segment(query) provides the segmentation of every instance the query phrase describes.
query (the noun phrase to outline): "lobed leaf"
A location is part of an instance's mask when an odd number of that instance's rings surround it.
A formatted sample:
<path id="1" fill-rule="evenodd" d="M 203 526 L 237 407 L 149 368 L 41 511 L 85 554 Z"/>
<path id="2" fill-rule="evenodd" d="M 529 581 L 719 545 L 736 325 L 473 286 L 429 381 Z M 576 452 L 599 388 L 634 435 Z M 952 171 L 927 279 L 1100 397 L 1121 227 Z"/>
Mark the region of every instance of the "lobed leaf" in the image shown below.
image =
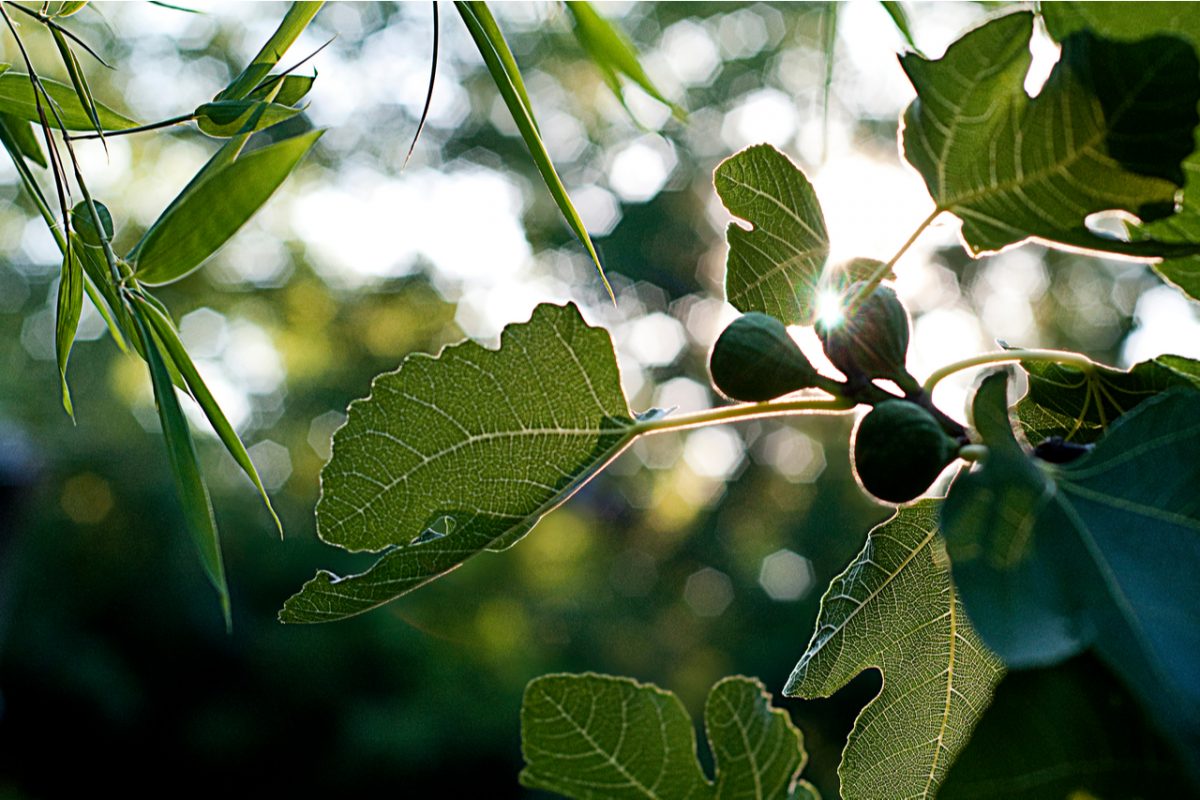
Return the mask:
<path id="1" fill-rule="evenodd" d="M 1049 465 L 1029 459 L 1013 433 L 1006 402 L 1007 373 L 999 372 L 984 379 L 973 403 L 975 426 L 990 452 L 983 466 L 955 480 L 941 514 L 955 577 L 969 615 L 983 638 L 1011 667 L 1054 663 L 1090 647 L 1122 678 L 1189 761 L 1193 774 L 1200 774 L 1200 625 L 1200 595 L 1179 589 L 1191 585 L 1200 569 L 1200 505 L 1196 500 L 1200 466 L 1195 457 L 1200 437 L 1200 391 L 1176 388 L 1148 399 L 1118 420 L 1090 453 L 1064 466 Z"/>
<path id="2" fill-rule="evenodd" d="M 819 798 L 814 788 L 798 777 L 807 759 L 800 734 L 783 710 L 771 708 L 769 696 L 759 681 L 739 676 L 726 678 L 713 687 L 705 705 L 705 729 L 715 760 L 716 783 L 709 782 L 698 762 L 695 731 L 683 705 L 673 693 L 631 679 L 591 674 L 571 675 L 540 676 L 527 686 L 522 707 L 522 748 L 527 763 L 519 778 L 525 787 L 550 791 L 581 800 L 617 800 L 627 798 L 674 800 L 800 798 Z"/>
<path id="3" fill-rule="evenodd" d="M 596 267 L 609 295 L 613 295 L 598 254 L 584 225 L 556 171 L 540 135 L 529 98 L 515 60 L 486 3 L 456 1 L 455 5 L 480 53 L 549 191 L 569 227 L 584 246 Z"/>
<path id="4" fill-rule="evenodd" d="M 257 211 L 277 189 L 321 136 L 322 131 L 311 131 L 270 145 L 216 167 L 198 182 L 194 181 L 151 227 L 129 257 L 139 281 L 148 285 L 158 285 L 178 280 L 199 266 L 225 244 Z"/>
<path id="5" fill-rule="evenodd" d="M 230 601 L 216 524 L 208 491 L 200 472 L 197 455 L 191 433 L 175 393 L 171 377 L 156 340 L 136 310 L 132 316 L 150 372 L 159 416 L 172 470 L 183 507 L 186 522 L 208 578 L 216 590 L 227 629 L 231 627 L 232 622 Z"/>
<path id="6" fill-rule="evenodd" d="M 904 154 L 922 175 L 939 208 L 961 217 L 963 244 L 976 256 L 1036 237 L 1053 244 L 1139 256 L 1180 256 L 1200 252 L 1200 240 L 1178 242 L 1147 235 L 1124 241 L 1093 232 L 1086 224 L 1090 215 L 1106 211 L 1127 211 L 1147 222 L 1172 218 L 1178 188 L 1185 182 L 1181 164 L 1194 151 L 1200 94 L 1200 62 L 1194 49 L 1177 38 L 1162 36 L 1135 42 L 1117 42 L 1083 29 L 1063 39 L 1061 58 L 1036 98 L 1027 97 L 1023 84 L 1031 62 L 1029 43 L 1033 28 L 1033 14 L 1022 11 L 998 18 L 961 37 L 936 61 L 910 52 L 900 60 L 919 96 L 904 113 Z"/>
<path id="7" fill-rule="evenodd" d="M 622 90 L 621 76 L 625 76 L 643 89 L 646 93 L 671 109 L 672 113 L 680 119 L 686 118 L 686 110 L 667 99 L 650 78 L 639 61 L 635 47 L 625 34 L 611 22 L 599 14 L 593 4 L 584 0 L 571 0 L 565 4 L 572 19 L 575 37 L 601 73 L 606 83 L 620 102 L 629 111 Z"/>
<path id="8" fill-rule="evenodd" d="M 1127 8 L 1118 5 L 1071 2 L 1055 2 L 1042 5 L 1041 12 L 1049 34 L 1060 41 L 1084 29 L 1107 38 L 1125 41 L 1134 41 L 1164 35 L 1186 40 L 1195 50 L 1200 51 L 1200 14 L 1193 3 L 1160 2 L 1139 2 L 1137 14 L 1129 13 Z M 1186 176 L 1182 204 L 1178 214 L 1148 224 L 1131 226 L 1134 237 L 1147 236 L 1170 242 L 1200 242 L 1200 129 L 1198 127 L 1192 153 L 1182 165 Z M 1160 275 L 1193 297 L 1200 299 L 1200 257 L 1168 259 L 1154 266 Z"/>
<path id="9" fill-rule="evenodd" d="M 871 531 L 860 555 L 831 583 L 822 600 L 815 633 L 784 689 L 784 695 L 809 698 L 830 696 L 864 669 L 877 668 L 884 674 L 883 690 L 862 711 L 852 729 L 839 768 L 842 796 L 848 800 L 915 798 L 934 798 L 951 763 L 967 742 L 1002 673 L 1002 664 L 982 643 L 967 620 L 950 577 L 950 568 L 938 529 L 939 500 L 923 500 L 900 509 L 891 519 Z"/>
<path id="10" fill-rule="evenodd" d="M 566 500 L 624 448 L 638 432 L 621 389 L 615 356 L 607 332 L 587 325 L 574 305 L 558 306 L 542 304 L 527 323 L 508 325 L 495 352 L 470 341 L 444 349 L 436 358 L 420 354 L 407 357 L 397 371 L 376 377 L 369 398 L 351 403 L 346 424 L 334 437 L 332 458 L 321 473 L 322 493 L 316 509 L 318 534 L 325 541 L 350 550 L 387 551 L 368 572 L 340 579 L 323 570 L 286 603 L 280 618 L 286 622 L 320 622 L 358 614 L 404 594 L 444 574 L 484 549 L 503 549 L 521 538 L 543 515 Z"/>
<path id="11" fill-rule="evenodd" d="M 0 111 L 18 119 L 40 123 L 34 91 L 28 74 L 8 71 L 0 75 Z M 69 131 L 82 131 L 93 130 L 94 124 L 91 115 L 81 102 L 73 87 L 43 77 L 39 80 L 58 110 L 58 117 Z M 106 130 L 120 130 L 135 127 L 137 123 L 98 101 L 95 106 L 96 117 Z"/>
<path id="12" fill-rule="evenodd" d="M 214 101 L 238 100 L 245 99 L 268 77 L 271 71 L 320 10 L 324 3 L 320 2 L 293 2 L 277 29 L 243 71 L 224 89 L 214 97 Z"/>
<path id="13" fill-rule="evenodd" d="M 1048 362 L 1023 362 L 1022 366 L 1028 375 L 1029 390 L 1017 407 L 1017 415 L 1026 436 L 1034 443 L 1051 436 L 1060 436 L 1073 442 L 1090 443 L 1100 438 L 1112 423 L 1144 401 L 1174 387 L 1200 388 L 1200 362 L 1180 356 L 1164 355 L 1136 364 L 1127 371 L 1101 365 L 1086 370 L 1071 365 Z"/>
<path id="14" fill-rule="evenodd" d="M 723 161 L 714 172 L 715 189 L 729 212 L 752 226 L 749 230 L 735 222 L 727 227 L 729 250 L 726 273 L 726 294 L 728 301 L 742 312 L 758 311 L 775 317 L 789 325 L 812 323 L 814 317 L 816 288 L 829 252 L 829 240 L 822 212 L 812 185 L 788 157 L 766 143 L 748 148 Z"/>

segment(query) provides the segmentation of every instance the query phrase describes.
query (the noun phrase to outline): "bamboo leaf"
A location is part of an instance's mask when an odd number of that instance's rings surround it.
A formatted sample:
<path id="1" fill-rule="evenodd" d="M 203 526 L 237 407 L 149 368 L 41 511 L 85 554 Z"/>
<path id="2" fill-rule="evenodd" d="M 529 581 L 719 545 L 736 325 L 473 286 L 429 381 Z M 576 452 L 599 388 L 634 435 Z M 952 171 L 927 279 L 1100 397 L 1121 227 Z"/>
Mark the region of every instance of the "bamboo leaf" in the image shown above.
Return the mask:
<path id="1" fill-rule="evenodd" d="M 208 491 L 202 477 L 192 436 L 176 395 L 173 384 L 157 342 L 135 306 L 132 316 L 149 368 L 157 407 L 171 467 L 189 531 L 209 580 L 216 590 L 227 629 L 232 625 L 231 608 L 217 528 Z"/>
<path id="2" fill-rule="evenodd" d="M 8 133 L 21 155 L 43 168 L 48 166 L 45 154 L 34 130 L 33 123 L 6 113 L 0 113 L 0 124 Z"/>
<path id="3" fill-rule="evenodd" d="M 187 352 L 171 320 L 156 306 L 138 295 L 133 296 L 141 307 L 143 320 L 149 324 L 158 340 L 164 345 L 167 354 L 178 370 L 191 394 L 203 411 L 229 453 L 258 490 L 266 508 L 270 513 L 281 536 L 283 532 L 282 525 L 272 506 L 270 499 L 253 463 L 239 437 L 207 387 Z"/>
<path id="4" fill-rule="evenodd" d="M 486 4 L 482 2 L 456 2 L 455 4 L 484 60 L 489 72 L 497 86 L 546 185 L 568 225 L 587 250 L 597 269 L 610 298 L 615 299 L 596 250 L 584 225 L 554 167 L 540 135 L 528 96 L 511 52 Z"/>
<path id="5" fill-rule="evenodd" d="M 267 128 L 291 118 L 303 111 L 282 103 L 251 100 L 227 100 L 207 103 L 196 108 L 194 113 L 198 127 L 204 133 L 212 137 L 226 138 L 239 134 L 252 133 Z"/>
<path id="6" fill-rule="evenodd" d="M 638 85 L 649 95 L 670 108 L 673 114 L 680 119 L 685 119 L 687 115 L 685 110 L 665 97 L 642 67 L 633 44 L 619 28 L 598 13 L 593 4 L 584 0 L 572 0 L 565 4 L 572 18 L 574 35 L 602 74 L 606 83 L 628 111 L 623 94 L 620 76 L 624 76 Z"/>
<path id="7" fill-rule="evenodd" d="M 75 337 L 82 308 L 83 286 L 84 282 L 82 267 L 77 253 L 68 247 L 63 257 L 57 297 L 55 335 L 57 361 L 60 374 L 63 408 L 74 419 L 73 407 L 66 375 L 68 358 Z"/>
<path id="8" fill-rule="evenodd" d="M 148 285 L 158 285 L 176 281 L 198 267 L 230 239 L 257 211 L 283 182 L 321 135 L 322 131 L 312 131 L 262 148 L 214 169 L 203 180 L 187 189 L 152 226 L 129 257 L 139 280 Z"/>
<path id="9" fill-rule="evenodd" d="M 40 123 L 34 91 L 28 74 L 8 71 L 0 75 L 0 111 L 24 120 Z M 50 98 L 55 104 L 63 124 L 70 131 L 86 131 L 95 128 L 92 117 L 82 104 L 74 88 L 65 84 L 42 77 L 41 82 Z M 105 130 L 120 130 L 135 127 L 139 124 L 101 103 L 95 103 L 96 116 Z"/>
<path id="10" fill-rule="evenodd" d="M 91 122 L 92 128 L 100 137 L 103 142 L 104 130 L 90 86 L 80 65 L 65 36 L 59 28 L 53 27 L 51 31 L 79 103 Z"/>
<path id="11" fill-rule="evenodd" d="M 901 3 L 894 0 L 881 0 L 881 4 L 884 9 L 891 19 L 897 30 L 903 37 L 908 46 L 914 51 L 918 51 L 913 36 L 908 16 Z"/>
<path id="12" fill-rule="evenodd" d="M 247 100 L 268 100 L 286 106 L 293 106 L 305 97 L 311 91 L 316 79 L 316 74 L 311 76 L 297 75 L 285 75 L 277 76 L 265 82 L 247 96 Z"/>
<path id="13" fill-rule="evenodd" d="M 294 2 L 273 34 L 247 66 L 228 86 L 213 98 L 217 101 L 244 99 L 267 77 L 291 45 L 295 41 L 321 9 L 323 2 Z"/>

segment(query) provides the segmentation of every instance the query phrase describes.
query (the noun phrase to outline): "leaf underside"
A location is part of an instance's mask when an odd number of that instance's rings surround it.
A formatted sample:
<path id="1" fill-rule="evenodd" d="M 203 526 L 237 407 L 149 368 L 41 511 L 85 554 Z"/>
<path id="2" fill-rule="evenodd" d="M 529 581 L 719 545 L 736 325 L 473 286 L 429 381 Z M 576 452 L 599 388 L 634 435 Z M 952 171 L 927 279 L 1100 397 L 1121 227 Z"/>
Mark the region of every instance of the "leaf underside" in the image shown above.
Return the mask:
<path id="1" fill-rule="evenodd" d="M 1200 93 L 1200 62 L 1193 48 L 1178 38 L 1161 36 L 1136 42 L 1114 42 L 1082 29 L 1062 40 L 1062 56 L 1037 98 L 1029 98 L 1022 87 L 1031 62 L 1029 47 L 1034 15 L 1020 11 L 994 20 L 958 39 L 938 61 L 910 53 L 900 60 L 919 96 L 904 114 L 903 153 L 922 175 L 938 207 L 962 218 L 962 240 L 973 255 L 993 252 L 1031 237 L 1067 246 L 1139 256 L 1177 256 L 1200 252 L 1200 240 L 1170 241 L 1145 235 L 1126 242 L 1095 233 L 1085 224 L 1090 214 L 1124 210 L 1146 222 L 1171 218 L 1184 174 L 1180 164 L 1194 151 Z"/>
<path id="2" fill-rule="evenodd" d="M 1062 467 L 1050 467 L 1030 459 L 1014 436 L 1005 398 L 1006 373 L 996 373 L 983 381 L 974 401 L 975 426 L 990 449 L 982 467 L 955 480 L 941 514 L 957 585 L 979 634 L 1008 664 L 1018 667 L 1054 663 L 1091 647 L 1119 674 L 1196 770 L 1200 744 L 1200 616 L 1200 595 L 1180 588 L 1193 585 L 1200 570 L 1200 505 L 1197 501 L 1200 467 L 1195 457 L 1200 440 L 1200 391 L 1176 388 L 1144 401 L 1114 424 L 1091 453 Z"/>
<path id="3" fill-rule="evenodd" d="M 528 684 L 522 707 L 522 745 L 527 765 L 519 777 L 525 787 L 547 790 L 580 800 L 660 800 L 818 799 L 814 788 L 798 777 L 806 761 L 802 737 L 783 710 L 772 708 L 769 696 L 759 681 L 739 676 L 725 678 L 711 689 L 704 710 L 705 729 L 715 763 L 716 782 L 710 782 L 698 763 L 695 730 L 681 702 L 673 693 L 626 678 L 588 674 L 543 676 Z"/>
<path id="4" fill-rule="evenodd" d="M 728 301 L 742 312 L 756 311 L 769 314 L 789 325 L 806 324 L 813 322 L 816 288 L 829 252 L 829 240 L 823 215 L 812 184 L 787 156 L 767 144 L 750 147 L 723 161 L 714 172 L 714 183 L 718 194 L 729 212 L 752 226 L 750 230 L 735 222 L 727 227 L 729 250 L 726 272 L 726 294 Z"/>
<path id="5" fill-rule="evenodd" d="M 830 696 L 865 669 L 880 669 L 885 677 L 881 693 L 864 708 L 853 726 L 839 769 L 843 796 L 849 800 L 933 797 L 955 756 L 964 747 L 1002 672 L 1001 663 L 984 646 L 971 627 L 956 596 L 937 523 L 940 500 L 926 500 L 901 508 L 894 517 L 871 531 L 862 553 L 833 581 L 823 598 L 814 635 L 784 690 L 784 695 L 810 698 Z"/>
<path id="6" fill-rule="evenodd" d="M 634 424 L 621 388 L 615 356 L 607 331 L 586 325 L 576 307 L 542 304 L 527 323 L 507 326 L 496 351 L 470 341 L 444 349 L 438 357 L 410 355 L 397 371 L 376 378 L 369 398 L 351 403 L 346 424 L 334 437 L 332 458 L 322 473 L 322 495 L 317 507 L 318 534 L 327 542 L 351 550 L 387 551 L 367 573 L 341 579 L 322 571 L 285 605 L 280 618 L 287 622 L 323 622 L 359 613 L 401 595 L 441 575 L 484 549 L 503 549 L 521 538 L 543 514 L 560 504 L 621 451 L 633 436 Z"/>

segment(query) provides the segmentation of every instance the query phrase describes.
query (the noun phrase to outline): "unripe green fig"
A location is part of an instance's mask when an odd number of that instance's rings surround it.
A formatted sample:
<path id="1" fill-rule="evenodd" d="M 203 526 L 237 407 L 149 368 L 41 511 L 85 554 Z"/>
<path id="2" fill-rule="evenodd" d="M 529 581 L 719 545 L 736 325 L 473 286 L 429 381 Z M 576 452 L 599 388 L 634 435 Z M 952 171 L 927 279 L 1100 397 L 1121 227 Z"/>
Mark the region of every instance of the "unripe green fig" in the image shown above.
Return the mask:
<path id="1" fill-rule="evenodd" d="M 818 320 L 815 329 L 831 362 L 854 384 L 879 378 L 893 380 L 906 392 L 917 387 L 905 367 L 910 332 L 907 312 L 894 291 L 890 287 L 880 286 L 862 300 L 853 311 L 839 320 Z M 847 291 L 847 297 L 852 297 L 865 285 L 860 282 L 851 285 Z"/>
<path id="2" fill-rule="evenodd" d="M 852 460 L 861 485 L 873 496 L 892 503 L 904 503 L 921 495 L 956 456 L 960 443 L 946 434 L 939 422 L 924 408 L 906 400 L 897 399 L 880 402 L 861 420 L 854 439 Z"/>
<path id="3" fill-rule="evenodd" d="M 710 371 L 713 383 L 719 391 L 731 399 L 754 402 L 769 400 L 816 384 L 817 374 L 801 350 L 788 334 L 785 325 L 774 317 L 756 312 L 750 312 L 733 321 L 722 333 L 715 344 L 710 359 Z"/>

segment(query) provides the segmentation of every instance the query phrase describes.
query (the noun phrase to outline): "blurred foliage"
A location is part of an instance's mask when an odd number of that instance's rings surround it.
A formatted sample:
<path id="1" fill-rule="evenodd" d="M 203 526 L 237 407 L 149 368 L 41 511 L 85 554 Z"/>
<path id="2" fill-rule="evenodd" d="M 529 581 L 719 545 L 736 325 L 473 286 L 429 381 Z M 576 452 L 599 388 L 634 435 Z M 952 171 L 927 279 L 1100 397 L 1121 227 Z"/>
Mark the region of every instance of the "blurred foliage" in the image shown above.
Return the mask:
<path id="1" fill-rule="evenodd" d="M 72 795 L 79 786 L 119 786 L 128 794 L 168 789 L 157 776 L 177 776 L 191 792 L 236 786 L 239 793 L 385 790 L 519 798 L 518 711 L 524 684 L 545 672 L 597 670 L 655 682 L 678 694 L 694 718 L 719 677 L 743 672 L 778 690 L 810 634 L 821 590 L 859 550 L 869 527 L 887 516 L 856 489 L 847 462 L 848 419 L 743 424 L 734 439 L 701 431 L 643 441 L 503 559 L 486 556 L 385 609 L 333 626 L 283 627 L 274 620 L 280 604 L 320 564 L 344 573 L 368 562 L 318 545 L 312 528 L 320 468 L 343 408 L 410 351 L 432 351 L 467 334 L 488 338 L 540 301 L 574 296 L 615 330 L 635 409 L 708 392 L 704 365 L 720 311 L 724 216 L 714 209 L 711 168 L 753 136 L 774 137 L 761 102 L 790 103 L 794 127 L 777 142 L 808 169 L 820 154 L 823 5 L 688 3 L 612 7 L 662 91 L 690 112 L 686 125 L 628 88 L 632 121 L 578 45 L 558 6 L 519 4 L 496 11 L 526 80 L 558 172 L 579 205 L 608 211 L 607 231 L 585 212 L 618 298 L 614 309 L 549 195 L 464 33 L 445 30 L 440 92 L 407 172 L 398 174 L 424 100 L 430 24 L 427 4 L 332 4 L 296 45 L 297 59 L 336 33 L 339 39 L 320 55 L 310 111 L 258 136 L 271 141 L 315 125 L 330 127 L 288 187 L 201 272 L 162 291 L 201 367 L 212 375 L 264 476 L 287 535 L 282 544 L 250 485 L 213 437 L 197 436 L 224 539 L 235 620 L 226 637 L 186 537 L 142 367 L 112 346 L 94 312 L 86 309 L 70 366 L 77 425 L 62 413 L 53 349 L 57 261 L 10 168 L 0 168 L 0 563 L 0 797 Z M 923 312 L 979 318 L 987 335 L 1029 337 L 1013 344 L 1076 348 L 1115 362 L 1138 318 L 1138 299 L 1158 284 L 1146 267 L 1027 249 L 1003 271 L 971 261 L 946 237 L 945 248 L 928 252 L 914 307 L 918 345 Z M 278 21 L 278 8 L 247 2 L 195 16 L 147 4 L 87 8 L 67 21 L 119 69 L 83 64 L 97 98 L 143 121 L 185 113 L 230 80 Z M 200 133 L 183 127 L 109 141 L 110 155 L 88 150 L 92 188 L 125 224 L 116 239 L 126 249 L 215 146 Z M 529 250 L 510 258 L 495 241 L 472 250 L 414 250 L 407 239 L 430 241 L 387 205 L 388 187 L 425 186 L 432 204 L 445 181 L 481 177 L 514 190 L 495 214 L 513 217 Z M 894 166 L 897 110 L 857 96 L 876 79 L 846 49 L 862 19 L 843 16 L 830 122 L 839 147 Z M 809 777 L 827 798 L 836 796 L 836 764 L 852 719 L 880 685 L 870 672 L 827 701 L 781 701 L 805 734 Z M 812 580 L 777 601 L 764 589 L 764 559 L 785 549 L 808 560 Z M 372 213 L 333 243 L 306 225 L 350 198 Z M 657 318 L 683 345 L 662 362 L 638 352 L 637 321 Z M 622 187 L 620 157 L 630 152 L 666 170 L 658 187 Z M 968 5 L 945 16 L 946 41 L 982 12 Z M 910 21 L 919 41 L 939 13 L 915 5 Z M 31 34 L 34 56 L 51 64 L 53 41 Z M 303 203 L 331 187 L 341 192 L 312 212 Z M 686 55 L 685 79 L 660 77 Z M 702 455 L 726 455 L 727 469 L 708 469 Z M 447 254 L 482 253 L 481 263 L 457 264 Z M 897 36 L 863 44 L 895 52 Z M 450 226 L 447 241 L 476 235 Z"/>

